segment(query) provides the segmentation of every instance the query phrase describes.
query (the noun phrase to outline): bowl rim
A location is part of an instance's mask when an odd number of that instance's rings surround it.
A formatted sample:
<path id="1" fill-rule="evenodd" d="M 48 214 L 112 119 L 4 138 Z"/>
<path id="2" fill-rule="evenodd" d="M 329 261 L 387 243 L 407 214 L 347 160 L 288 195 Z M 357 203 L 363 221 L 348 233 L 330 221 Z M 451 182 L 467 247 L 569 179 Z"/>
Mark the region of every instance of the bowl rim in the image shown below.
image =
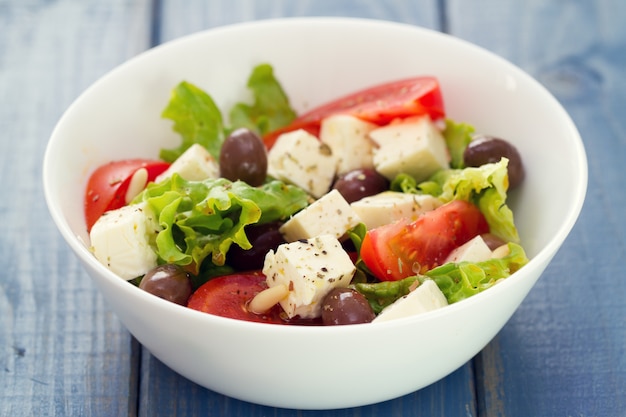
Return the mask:
<path id="1" fill-rule="evenodd" d="M 59 131 L 73 109 L 81 105 L 82 100 L 101 84 L 137 61 L 164 49 L 169 48 L 201 38 L 231 31 L 247 30 L 274 25 L 322 25 L 331 23 L 335 25 L 356 25 L 379 26 L 417 32 L 459 44 L 498 61 L 509 69 L 535 86 L 558 112 L 572 138 L 578 167 L 574 204 L 564 213 L 563 220 L 557 231 L 529 262 L 525 267 L 494 287 L 457 303 L 423 314 L 375 324 L 377 328 L 403 327 L 468 308 L 488 297 L 497 297 L 498 293 L 524 278 L 524 268 L 532 269 L 535 264 L 547 263 L 556 253 L 576 223 L 584 204 L 588 182 L 588 164 L 582 138 L 569 114 L 549 90 L 524 70 L 502 57 L 478 45 L 449 34 L 416 25 L 388 20 L 352 17 L 324 16 L 294 17 L 272 18 L 223 25 L 199 31 L 170 40 L 145 50 L 123 62 L 101 76 L 80 93 L 63 113 L 51 133 L 43 158 L 43 184 L 45 200 L 52 218 L 63 238 L 81 261 L 85 262 L 105 279 L 122 291 L 135 291 L 132 295 L 160 309 L 220 326 L 238 326 L 245 330 L 258 330 L 266 327 L 270 332 L 298 334 L 303 331 L 307 333 L 361 332 L 365 328 L 372 328 L 370 323 L 346 326 L 324 326 L 268 325 L 211 315 L 166 301 L 145 292 L 123 280 L 97 261 L 86 246 L 72 231 L 52 191 L 54 187 L 50 174 L 53 165 L 52 156 L 54 147 L 60 142 Z"/>

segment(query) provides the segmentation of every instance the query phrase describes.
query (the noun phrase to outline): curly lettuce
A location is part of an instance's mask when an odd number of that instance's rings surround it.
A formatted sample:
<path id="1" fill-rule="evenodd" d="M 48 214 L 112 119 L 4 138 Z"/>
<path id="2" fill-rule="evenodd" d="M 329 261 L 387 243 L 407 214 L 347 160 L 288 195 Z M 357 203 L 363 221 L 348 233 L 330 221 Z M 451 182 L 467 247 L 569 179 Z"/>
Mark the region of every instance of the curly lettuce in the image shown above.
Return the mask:
<path id="1" fill-rule="evenodd" d="M 228 126 L 220 110 L 210 95 L 195 85 L 187 81 L 182 81 L 173 89 L 170 100 L 162 113 L 162 117 L 173 121 L 173 130 L 181 135 L 181 144 L 173 149 L 161 149 L 160 158 L 167 162 L 173 162 L 192 145 L 197 143 L 205 147 L 215 159 L 219 160 L 220 150 L 227 135 L 236 128 L 245 127 L 261 135 L 289 124 L 296 116 L 282 87 L 274 75 L 272 67 L 268 64 L 260 64 L 254 68 L 247 82 L 247 87 L 251 90 L 254 100 L 254 104 L 239 103 L 235 104 L 229 113 L 230 125 Z"/>
<path id="2" fill-rule="evenodd" d="M 518 270 L 529 261 L 521 245 L 513 243 L 508 243 L 509 252 L 506 256 L 475 263 L 470 262 L 448 263 L 435 268 L 422 275 L 411 276 L 397 281 L 386 281 L 374 283 L 358 283 L 354 284 L 355 289 L 363 294 L 376 314 L 380 313 L 383 309 L 408 293 L 422 282 L 430 279 L 435 282 L 450 304 L 466 299 L 493 286 L 501 279 L 505 279 Z"/>
<path id="3" fill-rule="evenodd" d="M 475 263 L 470 262 L 448 263 L 428 271 L 425 275 L 419 277 L 420 283 L 427 279 L 432 279 L 443 293 L 450 304 L 466 299 L 493 286 L 500 280 L 508 277 L 522 267 L 529 261 L 522 247 L 514 243 L 508 243 L 509 253 L 505 257 L 492 259 Z"/>
<path id="4" fill-rule="evenodd" d="M 508 159 L 502 158 L 499 162 L 486 164 L 479 167 L 469 167 L 462 169 L 453 169 L 441 170 L 437 172 L 427 180 L 418 184 L 410 175 L 402 174 L 395 178 L 390 189 L 407 193 L 422 194 L 429 194 L 439 198 L 445 203 L 454 200 L 463 200 L 471 202 L 479 207 L 489 225 L 491 232 L 508 242 L 519 243 L 519 235 L 515 225 L 513 213 L 506 203 L 508 184 Z"/>
<path id="5" fill-rule="evenodd" d="M 272 67 L 267 64 L 261 64 L 254 68 L 252 73 L 249 78 L 247 85 L 252 92 L 254 97 L 254 103 L 251 105 L 244 103 L 237 103 L 231 110 L 229 116 L 231 124 L 235 127 L 245 127 L 263 136 L 268 133 L 291 123 L 296 117 L 296 113 L 290 105 L 288 98 L 282 87 L 274 76 Z"/>
<path id="6" fill-rule="evenodd" d="M 457 169 L 464 168 L 464 154 L 465 150 L 471 141 L 475 130 L 473 126 L 465 123 L 458 123 L 451 120 L 447 119 L 445 123 L 445 128 L 442 133 L 450 154 L 450 167 Z"/>
<path id="7" fill-rule="evenodd" d="M 245 227 L 251 224 L 268 222 L 285 219 L 308 205 L 308 195 L 302 189 L 277 181 L 271 181 L 259 187 L 253 187 L 241 181 L 232 182 L 223 178 L 198 181 L 187 181 L 175 173 L 172 177 L 159 183 L 151 183 L 132 203 L 146 202 L 154 211 L 161 229 L 156 236 L 155 249 L 161 262 L 188 265 L 197 273 L 207 257 L 214 266 L 221 266 L 225 264 L 226 254 L 233 243 L 248 250 L 251 246 L 245 232 Z"/>
<path id="8" fill-rule="evenodd" d="M 217 161 L 225 137 L 224 124 L 221 112 L 211 97 L 201 89 L 187 81 L 181 81 L 173 90 L 169 103 L 162 113 L 162 117 L 174 121 L 173 130 L 180 134 L 182 140 L 178 147 L 170 149 L 161 149 L 159 157 L 166 162 L 173 162 L 192 145 L 196 143 L 204 146 Z"/>

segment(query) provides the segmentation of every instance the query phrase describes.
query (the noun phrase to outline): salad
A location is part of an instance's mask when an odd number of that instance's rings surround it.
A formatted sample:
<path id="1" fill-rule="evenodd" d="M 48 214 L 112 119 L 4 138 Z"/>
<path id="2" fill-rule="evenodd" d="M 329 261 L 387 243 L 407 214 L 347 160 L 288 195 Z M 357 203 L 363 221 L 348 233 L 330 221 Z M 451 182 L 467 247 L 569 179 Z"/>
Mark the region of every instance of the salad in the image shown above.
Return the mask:
<path id="1" fill-rule="evenodd" d="M 520 243 L 512 212 L 506 203 L 507 194 L 524 180 L 524 168 L 518 151 L 506 140 L 477 133 L 471 125 L 447 119 L 438 79 L 427 75 L 385 83 L 339 98 L 298 116 L 268 63 L 254 67 L 247 84 L 253 95 L 252 103 L 237 103 L 225 116 L 207 92 L 184 80 L 176 86 L 162 114 L 181 137 L 180 146 L 160 151 L 159 159 L 130 159 L 109 162 L 97 168 L 90 176 L 85 193 L 85 216 L 93 255 L 117 275 L 144 290 L 165 299 L 210 314 L 263 323 L 309 325 L 340 325 L 387 321 L 444 307 L 486 290 L 524 266 L 529 261 Z"/>

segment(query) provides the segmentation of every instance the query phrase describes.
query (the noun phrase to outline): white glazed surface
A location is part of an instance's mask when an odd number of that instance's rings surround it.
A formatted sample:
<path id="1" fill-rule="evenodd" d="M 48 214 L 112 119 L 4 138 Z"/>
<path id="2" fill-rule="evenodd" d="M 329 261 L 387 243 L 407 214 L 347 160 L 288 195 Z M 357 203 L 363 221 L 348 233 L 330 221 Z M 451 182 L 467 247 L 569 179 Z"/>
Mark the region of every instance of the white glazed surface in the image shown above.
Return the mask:
<path id="1" fill-rule="evenodd" d="M 540 85 L 515 66 L 478 47 L 440 33 L 396 23 L 339 18 L 306 18 L 263 21 L 236 25 L 195 34 L 150 50 L 110 72 L 79 97 L 63 116 L 52 134 L 44 160 L 44 187 L 50 212 L 60 231 L 110 305 L 130 332 L 159 359 L 182 375 L 210 389 L 243 400 L 271 406 L 305 409 L 341 408 L 369 404 L 407 394 L 443 378 L 473 357 L 495 336 L 517 308 L 569 234 L 583 205 L 587 182 L 587 166 L 582 142 L 572 121 L 555 99 Z M 81 241 L 87 242 L 82 206 L 86 178 L 97 165 L 113 160 L 134 157 L 157 157 L 160 147 L 175 145 L 179 139 L 172 131 L 170 122 L 159 118 L 173 87 L 184 78 L 209 92 L 223 110 L 247 96 L 245 82 L 253 66 L 262 62 L 269 62 L 299 112 L 345 93 L 393 79 L 429 74 L 439 77 L 449 118 L 473 124 L 478 131 L 500 136 L 516 144 L 528 170 L 525 184 L 510 197 L 522 242 L 531 260 L 527 266 L 497 286 L 472 298 L 428 314 L 387 323 L 333 327 L 275 326 L 231 320 L 186 309 L 149 295 L 118 278 L 95 260 Z"/>

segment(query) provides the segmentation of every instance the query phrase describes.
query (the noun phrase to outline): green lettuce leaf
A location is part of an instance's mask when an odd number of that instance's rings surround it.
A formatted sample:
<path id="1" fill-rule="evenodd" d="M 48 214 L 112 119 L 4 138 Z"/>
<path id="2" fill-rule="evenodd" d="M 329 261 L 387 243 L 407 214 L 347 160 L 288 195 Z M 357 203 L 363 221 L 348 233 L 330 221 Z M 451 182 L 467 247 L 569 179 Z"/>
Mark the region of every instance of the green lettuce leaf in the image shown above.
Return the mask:
<path id="1" fill-rule="evenodd" d="M 167 106 L 162 113 L 162 117 L 174 121 L 173 130 L 180 134 L 182 138 L 181 144 L 177 147 L 172 149 L 161 149 L 160 158 L 167 162 L 173 162 L 192 145 L 197 143 L 205 147 L 215 159 L 219 161 L 219 155 L 224 138 L 224 126 L 221 113 L 212 98 L 200 88 L 186 81 L 182 81 L 173 89 L 171 98 Z"/>
<path id="2" fill-rule="evenodd" d="M 246 250 L 251 246 L 244 229 L 246 225 L 285 219 L 308 205 L 308 195 L 298 187 L 287 185 L 279 181 L 271 181 L 259 187 L 252 187 L 241 181 L 232 182 L 222 178 L 199 181 L 187 181 L 175 173 L 171 178 L 156 184 L 152 182 L 133 202 L 146 201 L 154 211 L 161 228 L 157 235 L 155 245 L 157 254 L 162 262 L 183 265 L 193 265 L 197 274 L 205 258 L 209 258 L 213 265 L 218 266 L 224 265 L 226 254 L 233 242 Z"/>
<path id="3" fill-rule="evenodd" d="M 366 225 L 363 223 L 359 223 L 347 232 L 347 235 L 354 246 L 355 250 L 358 255 L 355 261 L 356 271 L 350 283 L 354 283 L 367 282 L 371 277 L 373 280 L 373 275 L 362 259 L 360 255 L 362 243 L 367 231 Z"/>
<path id="4" fill-rule="evenodd" d="M 405 173 L 401 173 L 396 176 L 390 185 L 390 190 L 400 192 L 412 194 L 427 194 L 437 196 L 442 193 L 442 189 L 441 185 L 438 181 L 431 179 L 422 182 L 418 184 L 414 177 Z"/>
<path id="5" fill-rule="evenodd" d="M 252 91 L 254 98 L 254 103 L 250 105 L 243 103 L 236 104 L 231 110 L 229 115 L 231 124 L 235 127 L 245 127 L 262 135 L 287 125 L 296 118 L 296 114 L 290 105 L 288 98 L 281 86 L 274 76 L 272 67 L 267 64 L 262 64 L 255 67 L 247 83 L 248 88 Z"/>
<path id="6" fill-rule="evenodd" d="M 519 235 L 515 225 L 513 213 L 506 203 L 508 184 L 508 173 L 507 169 L 508 159 L 502 158 L 499 162 L 486 164 L 479 167 L 469 167 L 462 169 L 453 169 L 441 170 L 437 172 L 427 180 L 418 184 L 409 174 L 400 174 L 392 182 L 390 189 L 407 193 L 420 194 L 429 194 L 439 198 L 445 203 L 454 200 L 465 200 L 477 205 L 485 217 L 492 233 L 509 242 L 519 242 Z"/>
<path id="7" fill-rule="evenodd" d="M 183 81 L 174 88 L 169 102 L 162 113 L 162 117 L 174 121 L 173 130 L 180 134 L 182 138 L 181 145 L 172 149 L 161 149 L 160 158 L 168 162 L 173 162 L 192 145 L 197 143 L 205 147 L 215 159 L 219 160 L 221 147 L 228 133 L 237 128 L 244 127 L 263 135 L 271 131 L 288 125 L 296 116 L 282 87 L 274 76 L 272 67 L 267 64 L 261 64 L 253 69 L 247 84 L 253 95 L 254 101 L 252 105 L 241 103 L 236 104 L 230 111 L 230 126 L 226 126 L 221 112 L 209 94 L 187 81 Z"/>
<path id="8" fill-rule="evenodd" d="M 445 127 L 443 134 L 448 150 L 449 150 L 451 159 L 450 164 L 451 168 L 459 169 L 465 167 L 463 155 L 466 148 L 472 139 L 472 135 L 475 131 L 474 127 L 465 123 L 457 123 L 447 118 Z"/>
<path id="9" fill-rule="evenodd" d="M 396 281 L 385 281 L 373 283 L 357 283 L 354 285 L 355 289 L 366 297 L 375 314 L 379 314 L 385 307 L 392 304 L 398 299 L 409 293 L 413 287 L 417 285 L 418 277 L 416 276 L 412 276 Z"/>
<path id="10" fill-rule="evenodd" d="M 469 167 L 462 170 L 456 170 L 442 171 L 440 175 L 444 181 L 441 185 L 443 191 L 438 197 L 446 202 L 458 199 L 470 201 L 477 205 L 485 217 L 492 233 L 509 242 L 519 242 L 519 236 L 515 225 L 512 211 L 506 204 L 508 185 L 508 173 L 507 169 L 508 159 L 502 158 L 499 162 L 487 164 L 477 167 Z"/>
<path id="11" fill-rule="evenodd" d="M 422 282 L 427 279 L 433 279 L 450 304 L 468 298 L 493 286 L 500 280 L 508 277 L 527 263 L 528 259 L 522 247 L 514 243 L 508 243 L 509 254 L 502 258 L 492 259 L 477 263 L 465 262 L 445 264 L 429 271 L 418 279 Z"/>
<path id="12" fill-rule="evenodd" d="M 383 309 L 411 291 L 418 281 L 423 282 L 428 279 L 434 280 L 450 304 L 472 296 L 493 286 L 500 280 L 508 277 L 527 263 L 528 259 L 522 247 L 514 243 L 508 243 L 509 253 L 506 257 L 474 263 L 468 262 L 448 263 L 428 271 L 425 275 L 413 276 L 397 281 L 388 281 L 373 283 L 358 283 L 354 285 L 355 289 L 363 294 L 376 314 L 380 313 Z"/>

